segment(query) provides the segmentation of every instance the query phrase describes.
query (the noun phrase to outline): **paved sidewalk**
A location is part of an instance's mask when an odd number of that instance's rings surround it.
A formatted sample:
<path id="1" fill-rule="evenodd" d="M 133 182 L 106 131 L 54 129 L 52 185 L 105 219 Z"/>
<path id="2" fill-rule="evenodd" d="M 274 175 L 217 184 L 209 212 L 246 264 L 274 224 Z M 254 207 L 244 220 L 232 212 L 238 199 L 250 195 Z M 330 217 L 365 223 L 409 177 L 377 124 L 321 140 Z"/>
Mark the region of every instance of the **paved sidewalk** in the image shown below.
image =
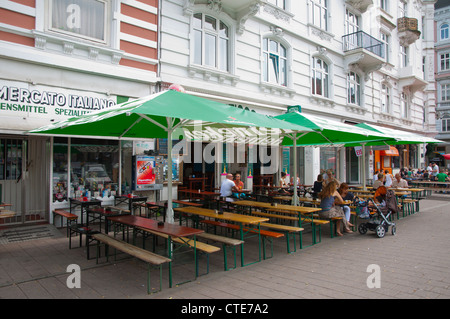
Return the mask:
<path id="1" fill-rule="evenodd" d="M 194 281 L 171 288 L 167 287 L 167 269 L 164 269 L 163 290 L 150 295 L 146 293 L 147 268 L 145 264 L 135 259 L 127 259 L 115 262 L 96 264 L 95 258 L 87 261 L 85 248 L 78 248 L 78 238 L 72 239 L 74 248 L 69 250 L 64 228 L 55 232 L 51 229 L 44 237 L 7 243 L 0 241 L 0 298 L 23 299 L 72 299 L 76 298 L 89 299 L 137 298 L 150 299 L 289 299 L 305 298 L 392 299 L 398 298 L 415 299 L 431 299 L 450 298 L 450 247 L 449 243 L 450 209 L 450 195 L 435 196 L 420 202 L 420 212 L 397 221 L 397 233 L 394 237 L 390 232 L 380 240 L 371 230 L 365 235 L 356 233 L 330 239 L 328 227 L 323 228 L 321 243 L 290 254 L 286 253 L 285 239 L 276 240 L 273 258 L 251 265 L 224 272 L 222 251 L 211 255 L 209 274 L 201 276 Z M 81 266 L 81 288 L 67 288 L 67 280 L 70 274 L 66 269 L 71 263 Z M 193 277 L 193 264 L 181 259 L 181 263 L 174 266 L 174 281 Z M 367 283 L 375 283 L 368 269 L 369 265 L 380 266 L 380 288 L 368 288 Z M 248 260 L 256 259 L 256 242 L 249 241 L 246 246 Z M 152 288 L 159 288 L 158 271 L 152 270 Z M 305 243 L 312 233 L 304 233 Z M 205 271 L 203 258 L 201 272 Z M 91 254 L 95 256 L 95 250 L 92 246 Z"/>

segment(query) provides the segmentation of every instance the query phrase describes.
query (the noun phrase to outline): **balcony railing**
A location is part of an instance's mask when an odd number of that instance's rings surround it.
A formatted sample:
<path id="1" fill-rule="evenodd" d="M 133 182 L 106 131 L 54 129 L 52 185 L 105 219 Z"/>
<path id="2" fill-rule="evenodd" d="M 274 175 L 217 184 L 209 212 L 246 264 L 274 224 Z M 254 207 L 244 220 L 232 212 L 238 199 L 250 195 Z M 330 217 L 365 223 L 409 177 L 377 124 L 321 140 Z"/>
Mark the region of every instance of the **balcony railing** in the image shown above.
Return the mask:
<path id="1" fill-rule="evenodd" d="M 357 32 L 353 33 L 343 36 L 343 51 L 345 52 L 358 49 L 364 49 L 384 59 L 385 57 L 385 44 L 379 40 L 362 31 Z"/>

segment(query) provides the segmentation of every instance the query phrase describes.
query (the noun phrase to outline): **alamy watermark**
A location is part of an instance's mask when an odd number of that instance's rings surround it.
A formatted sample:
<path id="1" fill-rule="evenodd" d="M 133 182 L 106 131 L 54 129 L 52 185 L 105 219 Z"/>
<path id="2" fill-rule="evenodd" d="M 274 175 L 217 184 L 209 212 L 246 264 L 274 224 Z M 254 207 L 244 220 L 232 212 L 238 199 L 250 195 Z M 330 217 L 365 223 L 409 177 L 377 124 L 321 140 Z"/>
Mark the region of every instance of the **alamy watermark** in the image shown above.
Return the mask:
<path id="1" fill-rule="evenodd" d="M 81 269 L 79 265 L 75 264 L 71 264 L 67 266 L 66 272 L 71 272 L 66 281 L 66 284 L 69 289 L 77 288 L 81 288 Z"/>
<path id="2" fill-rule="evenodd" d="M 375 264 L 371 264 L 367 266 L 366 272 L 371 273 L 368 277 L 366 281 L 367 287 L 370 289 L 377 288 L 381 288 L 381 270 L 379 265 Z"/>
<path id="3" fill-rule="evenodd" d="M 184 156 L 180 159 L 185 163 L 200 163 L 204 162 L 210 164 L 214 162 L 219 163 L 247 163 L 251 164 L 260 163 L 264 165 L 261 168 L 261 174 L 272 174 L 277 173 L 279 166 L 280 146 L 286 134 L 293 133 L 289 130 L 251 127 L 232 127 L 224 128 L 206 124 L 202 122 L 195 123 L 176 130 L 172 134 L 172 140 L 181 140 L 172 146 L 172 156 L 180 156 L 180 154 L 189 154 Z M 207 146 L 202 143 L 186 143 L 187 141 L 200 142 L 208 142 Z M 194 156 L 190 156 L 193 152 Z"/>

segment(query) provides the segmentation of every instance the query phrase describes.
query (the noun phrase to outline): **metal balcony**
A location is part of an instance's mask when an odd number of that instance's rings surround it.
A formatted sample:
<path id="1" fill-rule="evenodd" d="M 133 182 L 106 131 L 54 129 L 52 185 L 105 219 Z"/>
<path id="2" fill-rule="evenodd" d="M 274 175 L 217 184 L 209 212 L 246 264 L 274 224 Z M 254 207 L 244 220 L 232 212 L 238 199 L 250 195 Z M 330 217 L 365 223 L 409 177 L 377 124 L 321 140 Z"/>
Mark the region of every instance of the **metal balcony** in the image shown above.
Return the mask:
<path id="1" fill-rule="evenodd" d="M 384 43 L 377 39 L 362 31 L 357 32 L 353 33 L 343 36 L 343 51 L 346 52 L 359 49 L 363 49 L 372 53 L 378 56 L 384 60 L 385 54 L 385 47 Z"/>
<path id="2" fill-rule="evenodd" d="M 385 44 L 381 41 L 362 31 L 359 31 L 354 33 L 349 34 L 342 37 L 344 56 L 344 60 L 347 67 L 351 64 L 357 64 L 364 72 L 369 73 L 380 68 L 385 62 Z"/>

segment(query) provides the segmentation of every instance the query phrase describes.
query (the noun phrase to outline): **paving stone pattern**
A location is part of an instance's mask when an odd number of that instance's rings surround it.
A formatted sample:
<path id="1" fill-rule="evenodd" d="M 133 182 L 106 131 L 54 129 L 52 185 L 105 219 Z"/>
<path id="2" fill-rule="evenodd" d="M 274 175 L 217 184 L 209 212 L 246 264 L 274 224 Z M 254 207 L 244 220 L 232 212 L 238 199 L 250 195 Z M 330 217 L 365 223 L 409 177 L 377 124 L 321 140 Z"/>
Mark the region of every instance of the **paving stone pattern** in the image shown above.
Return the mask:
<path id="1" fill-rule="evenodd" d="M 251 265 L 224 272 L 222 251 L 210 256 L 210 273 L 190 282 L 169 288 L 167 284 L 168 272 L 166 267 L 163 271 L 163 290 L 150 295 L 146 294 L 147 267 L 143 262 L 120 255 L 118 262 L 111 258 L 108 264 L 103 257 L 97 265 L 95 259 L 86 260 L 86 247 L 78 248 L 78 238 L 72 239 L 73 249 L 69 250 L 65 229 L 58 229 L 59 235 L 7 243 L 0 243 L 0 298 L 23 299 L 98 299 L 130 298 L 147 299 L 296 299 L 300 298 L 313 299 L 450 299 L 450 260 L 449 229 L 450 221 L 449 196 L 441 195 L 420 201 L 420 212 L 397 221 L 397 233 L 394 237 L 390 232 L 381 240 L 371 231 L 362 236 L 358 232 L 330 239 L 329 227 L 323 228 L 322 242 L 291 254 L 286 253 L 285 239 L 275 240 L 274 257 Z M 177 259 L 173 269 L 175 283 L 194 278 L 193 264 L 189 262 L 192 256 L 187 253 Z M 70 274 L 66 269 L 71 263 L 81 267 L 81 288 L 67 288 L 67 280 Z M 380 270 L 380 288 L 368 288 L 367 281 L 372 272 L 368 272 L 368 265 L 378 265 Z M 251 239 L 246 244 L 246 261 L 257 260 L 256 241 Z M 158 271 L 152 270 L 152 287 L 155 292 L 159 287 Z M 200 261 L 201 266 L 200 273 L 206 272 L 204 256 Z M 312 234 L 306 230 L 304 236 L 306 244 Z M 91 256 L 95 257 L 95 248 L 91 246 Z M 160 242 L 159 249 L 164 249 Z"/>

